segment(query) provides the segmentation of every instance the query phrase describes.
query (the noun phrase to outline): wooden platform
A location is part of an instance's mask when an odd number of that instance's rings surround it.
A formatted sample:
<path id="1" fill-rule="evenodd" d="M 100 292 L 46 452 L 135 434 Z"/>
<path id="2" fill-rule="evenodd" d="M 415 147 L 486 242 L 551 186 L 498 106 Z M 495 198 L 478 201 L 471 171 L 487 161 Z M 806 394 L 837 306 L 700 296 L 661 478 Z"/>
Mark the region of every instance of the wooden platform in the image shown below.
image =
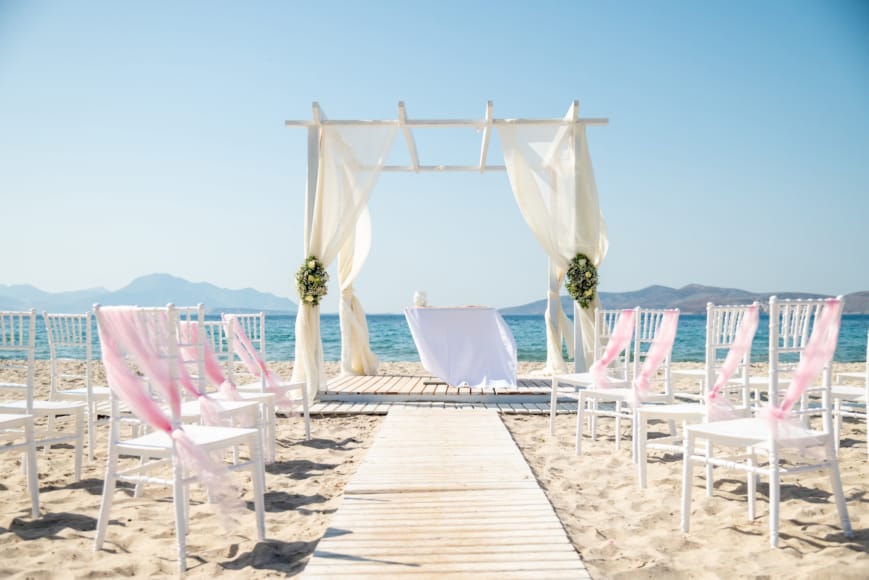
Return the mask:
<path id="1" fill-rule="evenodd" d="M 340 377 L 329 380 L 326 388 L 319 396 L 319 401 L 372 402 L 386 402 L 391 400 L 416 401 L 498 402 L 503 401 L 548 403 L 551 384 L 550 378 L 519 377 L 515 387 L 489 387 L 475 388 L 450 386 L 434 376 L 420 376 L 373 375 Z"/>
<path id="2" fill-rule="evenodd" d="M 344 499 L 303 574 L 305 578 L 420 578 L 424 577 L 523 578 L 590 578 L 548 501 L 496 411 L 422 406 L 393 407 L 384 421 L 367 456 L 345 490 Z"/>

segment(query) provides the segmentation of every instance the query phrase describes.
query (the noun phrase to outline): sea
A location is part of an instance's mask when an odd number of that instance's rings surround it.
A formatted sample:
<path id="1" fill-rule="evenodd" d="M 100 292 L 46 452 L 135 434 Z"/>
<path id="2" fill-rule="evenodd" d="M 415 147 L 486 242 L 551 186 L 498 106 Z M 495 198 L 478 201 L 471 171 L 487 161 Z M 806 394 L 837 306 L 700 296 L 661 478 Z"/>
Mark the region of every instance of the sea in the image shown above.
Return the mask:
<path id="1" fill-rule="evenodd" d="M 404 315 L 374 314 L 367 317 L 372 351 L 383 361 L 419 361 L 419 356 Z M 544 317 L 540 315 L 508 315 L 503 317 L 513 333 L 517 347 L 519 361 L 542 362 L 546 360 L 546 334 Z M 671 359 L 677 362 L 704 362 L 706 314 L 681 314 Z M 869 325 L 869 314 L 843 315 L 838 345 L 834 360 L 838 362 L 862 362 L 866 360 Z M 294 337 L 295 315 L 266 315 L 267 360 L 293 360 L 295 342 Z M 339 319 L 337 314 L 322 314 L 321 319 L 321 333 L 325 360 L 339 362 L 341 353 Z M 768 317 L 762 315 L 752 350 L 751 361 L 762 362 L 767 361 Z M 41 317 L 37 317 L 36 359 L 49 359 L 49 351 Z M 218 319 L 209 314 L 208 319 Z"/>

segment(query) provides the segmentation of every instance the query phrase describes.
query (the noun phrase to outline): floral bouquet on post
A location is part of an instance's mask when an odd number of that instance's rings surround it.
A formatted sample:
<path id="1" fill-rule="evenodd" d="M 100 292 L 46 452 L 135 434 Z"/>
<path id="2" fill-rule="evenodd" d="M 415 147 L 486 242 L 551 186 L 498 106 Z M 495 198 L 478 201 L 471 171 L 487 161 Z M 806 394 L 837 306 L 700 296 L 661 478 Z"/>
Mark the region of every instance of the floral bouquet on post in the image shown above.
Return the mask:
<path id="1" fill-rule="evenodd" d="M 568 268 L 567 273 L 566 287 L 571 297 L 580 304 L 583 309 L 588 309 L 593 301 L 598 283 L 598 273 L 592 261 L 584 254 L 579 253 L 572 260 Z"/>
<path id="2" fill-rule="evenodd" d="M 315 306 L 319 304 L 321 298 L 327 294 L 327 284 L 329 277 L 328 273 L 320 260 L 314 256 L 309 256 L 304 262 L 296 274 L 297 290 L 303 304 Z"/>

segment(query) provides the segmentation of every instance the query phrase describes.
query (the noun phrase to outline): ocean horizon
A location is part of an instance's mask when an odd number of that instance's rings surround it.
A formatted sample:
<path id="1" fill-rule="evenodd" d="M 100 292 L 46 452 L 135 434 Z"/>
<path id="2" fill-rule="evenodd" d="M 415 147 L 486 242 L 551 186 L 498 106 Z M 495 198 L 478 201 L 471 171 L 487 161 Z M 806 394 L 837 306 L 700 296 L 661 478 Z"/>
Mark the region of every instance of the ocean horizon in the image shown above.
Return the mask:
<path id="1" fill-rule="evenodd" d="M 418 362 L 419 356 L 403 314 L 368 314 L 367 319 L 372 350 L 382 362 Z M 546 358 L 546 340 L 545 321 L 543 315 L 503 315 L 504 319 L 510 328 L 516 341 L 519 362 L 544 362 Z M 704 362 L 706 314 L 681 314 L 672 356 L 673 362 Z M 862 362 L 866 360 L 867 331 L 869 327 L 869 314 L 854 314 L 842 316 L 839 339 L 834 361 L 844 363 Z M 266 315 L 266 359 L 273 361 L 294 360 L 295 315 Z M 325 361 L 340 361 L 341 349 L 339 318 L 337 314 L 321 314 L 321 333 Z M 768 353 L 768 316 L 762 314 L 758 330 L 753 343 L 751 361 L 766 362 Z M 36 359 L 50 358 L 42 317 L 38 315 Z M 209 320 L 219 319 L 219 315 L 206 315 Z M 98 343 L 93 356 L 99 357 Z"/>

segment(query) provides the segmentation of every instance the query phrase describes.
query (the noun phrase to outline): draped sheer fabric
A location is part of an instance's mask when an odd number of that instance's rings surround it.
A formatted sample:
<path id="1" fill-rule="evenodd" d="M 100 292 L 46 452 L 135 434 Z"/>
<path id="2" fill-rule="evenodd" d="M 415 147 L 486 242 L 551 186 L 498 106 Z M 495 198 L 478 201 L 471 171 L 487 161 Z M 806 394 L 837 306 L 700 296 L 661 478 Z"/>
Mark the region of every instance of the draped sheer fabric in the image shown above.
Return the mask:
<path id="1" fill-rule="evenodd" d="M 821 373 L 825 366 L 831 361 L 836 349 L 839 333 L 841 314 L 841 299 L 833 298 L 827 300 L 817 318 L 811 335 L 798 364 L 786 393 L 778 406 L 767 406 L 763 411 L 763 415 L 774 423 L 787 419 L 793 407 L 813 382 Z"/>
<path id="2" fill-rule="evenodd" d="M 632 382 L 638 400 L 642 401 L 647 398 L 650 380 L 655 374 L 664 360 L 671 354 L 678 326 L 679 310 L 668 310 L 664 312 L 660 327 L 657 332 L 646 356 L 641 370 Z"/>
<path id="3" fill-rule="evenodd" d="M 752 304 L 747 310 L 742 320 L 726 356 L 724 362 L 720 368 L 715 382 L 707 396 L 708 413 L 708 421 L 716 421 L 737 418 L 737 414 L 733 406 L 726 397 L 721 396 L 720 392 L 728 382 L 742 360 L 750 349 L 759 323 L 759 308 L 758 304 Z"/>
<path id="4" fill-rule="evenodd" d="M 365 262 L 370 251 L 372 231 L 370 214 L 366 206 L 356 225 L 354 235 L 349 236 L 338 257 L 338 271 L 341 296 L 339 304 L 339 317 L 342 341 L 341 361 L 342 365 L 341 370 L 343 375 L 373 375 L 377 373 L 379 361 L 370 348 L 368 328 L 365 313 L 353 290 L 352 284 Z"/>
<path id="5" fill-rule="evenodd" d="M 630 345 L 635 328 L 635 323 L 637 311 L 633 309 L 626 309 L 621 311 L 601 357 L 592 364 L 589 371 L 594 381 L 594 387 L 608 387 L 611 382 L 607 374 L 607 367 Z"/>
<path id="6" fill-rule="evenodd" d="M 227 335 L 231 335 L 233 340 L 233 351 L 238 354 L 248 371 L 256 378 L 265 381 L 265 391 L 274 395 L 276 405 L 286 411 L 296 412 L 296 402 L 287 397 L 285 390 L 281 386 L 281 378 L 267 367 L 266 362 L 260 357 L 259 353 L 245 332 L 243 326 L 235 316 L 224 314 L 223 319 Z"/>
<path id="7" fill-rule="evenodd" d="M 200 483 L 208 489 L 210 500 L 219 506 L 224 517 L 239 507 L 237 490 L 231 485 L 227 469 L 213 460 L 208 453 L 193 442 L 180 424 L 181 395 L 175 383 L 180 377 L 173 377 L 171 356 L 176 356 L 176 369 L 180 372 L 183 367 L 177 353 L 170 352 L 164 338 L 176 330 L 169 328 L 170 322 L 168 314 L 147 319 L 134 307 L 103 307 L 98 312 L 98 325 L 103 363 L 110 388 L 139 418 L 155 429 L 166 433 L 173 439 L 181 465 L 196 476 Z M 129 354 L 169 407 L 168 416 L 160 403 L 151 397 L 147 385 L 141 377 L 135 375 L 127 364 L 125 354 Z"/>
<path id="8" fill-rule="evenodd" d="M 397 132 L 397 125 L 367 126 L 349 126 L 327 125 L 320 128 L 319 159 L 316 190 L 312 206 L 305 204 L 310 221 L 305 233 L 304 257 L 314 255 L 328 268 L 351 238 L 361 230 L 356 226 L 366 208 L 371 189 L 379 176 Z M 313 398 L 319 389 L 325 387 L 325 377 L 322 344 L 320 335 L 319 307 L 302 304 L 297 315 L 295 332 L 296 350 L 292 381 L 306 381 L 308 388 L 308 397 Z M 364 319 L 364 311 L 353 293 L 352 285 L 342 290 L 341 301 L 351 305 L 352 316 L 355 320 Z M 346 346 L 349 350 L 348 360 L 352 360 L 354 353 L 363 339 L 360 332 L 352 334 L 351 344 Z M 351 263 L 358 263 L 354 248 Z M 349 273 L 358 272 L 358 268 L 351 267 Z M 367 335 L 363 342 L 368 346 Z M 354 276 L 347 276 L 351 283 Z"/>
<path id="9" fill-rule="evenodd" d="M 604 219 L 600 208 L 584 125 L 500 124 L 497 128 L 506 168 L 514 195 L 524 219 L 550 259 L 549 298 L 546 314 L 547 330 L 547 355 L 546 372 L 563 373 L 567 369 L 562 354 L 562 345 L 565 340 L 571 352 L 572 332 L 570 323 L 562 309 L 559 296 L 570 261 L 578 253 L 585 253 L 597 268 L 603 261 L 608 245 Z M 597 295 L 589 309 L 578 309 L 586 360 L 592 360 L 593 353 L 594 311 L 600 304 Z M 574 112 L 572 108 L 566 118 L 570 118 Z"/>

